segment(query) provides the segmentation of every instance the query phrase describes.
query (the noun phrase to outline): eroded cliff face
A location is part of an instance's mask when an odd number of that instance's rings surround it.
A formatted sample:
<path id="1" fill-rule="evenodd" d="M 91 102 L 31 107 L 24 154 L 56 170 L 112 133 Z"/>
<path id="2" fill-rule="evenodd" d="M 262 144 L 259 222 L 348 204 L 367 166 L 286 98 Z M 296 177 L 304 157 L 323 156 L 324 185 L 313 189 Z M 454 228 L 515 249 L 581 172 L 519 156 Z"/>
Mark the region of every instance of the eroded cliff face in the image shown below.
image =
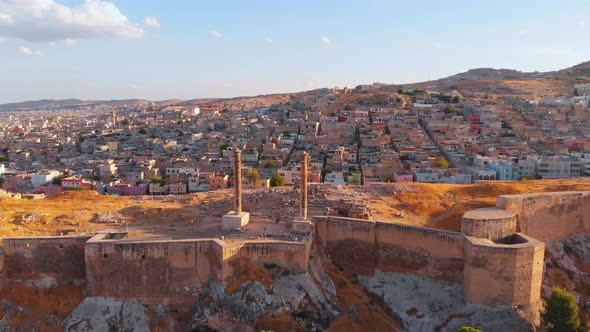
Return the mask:
<path id="1" fill-rule="evenodd" d="M 590 234 L 582 234 L 563 239 L 546 242 L 545 274 L 543 281 L 543 297 L 546 298 L 550 296 L 551 288 L 555 286 L 559 286 L 567 289 L 575 295 L 581 310 L 590 314 Z"/>

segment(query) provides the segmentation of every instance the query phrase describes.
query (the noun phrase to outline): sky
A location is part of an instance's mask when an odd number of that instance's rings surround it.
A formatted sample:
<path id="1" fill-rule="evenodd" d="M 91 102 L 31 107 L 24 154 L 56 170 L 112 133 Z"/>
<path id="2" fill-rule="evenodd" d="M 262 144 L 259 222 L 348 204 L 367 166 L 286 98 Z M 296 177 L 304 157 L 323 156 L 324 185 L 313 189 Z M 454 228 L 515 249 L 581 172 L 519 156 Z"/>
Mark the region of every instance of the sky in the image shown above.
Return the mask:
<path id="1" fill-rule="evenodd" d="M 42 99 L 116 99 L 139 98 L 154 100 L 238 96 L 303 91 L 322 87 L 347 86 L 377 82 L 402 84 L 436 79 L 479 67 L 506 68 L 527 71 L 545 71 L 561 69 L 590 60 L 590 0 L 418 0 L 414 1 L 382 0 L 210 0 L 0 0 L 0 103 Z"/>

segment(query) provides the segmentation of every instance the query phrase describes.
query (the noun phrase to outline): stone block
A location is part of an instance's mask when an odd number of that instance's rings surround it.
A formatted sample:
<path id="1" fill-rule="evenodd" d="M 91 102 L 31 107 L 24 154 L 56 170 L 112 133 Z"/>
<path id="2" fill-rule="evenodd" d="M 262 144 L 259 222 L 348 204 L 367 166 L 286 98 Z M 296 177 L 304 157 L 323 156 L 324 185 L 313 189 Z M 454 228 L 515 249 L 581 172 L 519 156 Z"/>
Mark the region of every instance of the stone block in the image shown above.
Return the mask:
<path id="1" fill-rule="evenodd" d="M 222 228 L 225 230 L 240 228 L 248 224 L 249 222 L 249 216 L 250 216 L 248 212 L 242 212 L 237 215 L 234 211 L 230 211 L 222 217 Z"/>

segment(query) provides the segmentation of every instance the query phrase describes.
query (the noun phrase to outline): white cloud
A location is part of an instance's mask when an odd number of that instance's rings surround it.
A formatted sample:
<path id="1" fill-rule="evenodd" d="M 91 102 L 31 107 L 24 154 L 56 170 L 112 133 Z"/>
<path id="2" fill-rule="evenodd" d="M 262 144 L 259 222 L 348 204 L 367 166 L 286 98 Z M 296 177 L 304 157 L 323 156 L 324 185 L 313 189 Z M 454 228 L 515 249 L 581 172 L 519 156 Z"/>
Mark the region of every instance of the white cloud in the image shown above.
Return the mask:
<path id="1" fill-rule="evenodd" d="M 223 36 L 224 35 L 220 32 L 215 30 L 211 30 L 209 33 L 211 37 L 218 39 L 221 39 Z"/>
<path id="2" fill-rule="evenodd" d="M 69 46 L 75 45 L 79 42 L 77 41 L 79 40 L 75 39 L 68 38 L 63 41 L 64 43 L 65 44 Z"/>
<path id="3" fill-rule="evenodd" d="M 585 28 L 585 24 L 586 24 L 584 20 L 579 20 L 577 24 L 578 24 L 578 27 L 582 29 Z"/>
<path id="4" fill-rule="evenodd" d="M 145 28 L 158 29 L 159 29 L 161 25 L 160 24 L 156 17 L 150 16 L 148 16 L 144 18 L 143 25 Z"/>
<path id="5" fill-rule="evenodd" d="M 528 29 L 523 28 L 518 31 L 518 32 L 520 36 L 523 36 L 528 35 L 529 32 Z"/>
<path id="6" fill-rule="evenodd" d="M 264 41 L 269 44 L 272 44 L 273 43 L 273 39 L 271 37 L 268 37 L 264 38 Z"/>
<path id="7" fill-rule="evenodd" d="M 21 46 L 19 49 L 21 55 L 29 57 L 30 56 L 42 56 L 43 54 L 41 51 L 37 50 L 33 50 L 27 47 Z"/>
<path id="8" fill-rule="evenodd" d="M 56 47 L 57 45 L 57 43 L 55 42 L 50 42 L 47 44 L 51 47 Z"/>
<path id="9" fill-rule="evenodd" d="M 321 43 L 325 44 L 326 45 L 331 44 L 331 40 L 326 36 L 321 36 L 320 39 Z"/>
<path id="10" fill-rule="evenodd" d="M 432 45 L 433 48 L 437 49 L 441 49 L 442 46 L 440 42 L 434 42 Z"/>
<path id="11" fill-rule="evenodd" d="M 52 42 L 70 39 L 89 39 L 101 37 L 114 37 L 134 39 L 143 37 L 145 31 L 141 25 L 130 21 L 113 3 L 101 0 L 84 0 L 82 4 L 69 6 L 52 0 L 1 0 L 0 5 L 0 35 L 36 42 Z M 154 18 L 146 19 L 152 25 L 158 21 Z"/>
<path id="12" fill-rule="evenodd" d="M 0 24 L 9 24 L 13 23 L 14 20 L 13 20 L 12 16 L 9 15 L 5 13 L 1 12 L 0 13 Z"/>

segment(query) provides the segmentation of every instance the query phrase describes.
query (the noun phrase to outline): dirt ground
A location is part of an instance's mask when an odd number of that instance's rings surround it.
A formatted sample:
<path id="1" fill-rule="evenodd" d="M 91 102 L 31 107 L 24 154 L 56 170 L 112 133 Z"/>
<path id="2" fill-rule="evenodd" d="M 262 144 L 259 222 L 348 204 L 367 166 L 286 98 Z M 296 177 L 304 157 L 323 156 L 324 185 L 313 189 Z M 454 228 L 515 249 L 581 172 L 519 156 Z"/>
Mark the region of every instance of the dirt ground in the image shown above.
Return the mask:
<path id="1" fill-rule="evenodd" d="M 220 231 L 222 215 L 232 209 L 231 190 L 177 196 L 149 196 L 133 197 L 101 196 L 93 192 L 67 192 L 52 198 L 33 200 L 6 198 L 0 200 L 0 237 L 17 236 L 35 236 L 69 234 L 87 234 L 102 230 L 128 230 L 131 238 L 158 237 L 216 237 L 223 235 Z M 333 190 L 329 199 L 352 198 L 362 195 L 372 211 L 371 219 L 459 231 L 461 215 L 471 209 L 494 205 L 497 195 L 551 191 L 590 190 L 590 180 L 551 180 L 508 182 L 494 182 L 466 185 L 411 183 L 383 184 L 360 187 L 347 187 Z M 251 222 L 242 233 L 225 234 L 227 238 L 257 237 L 267 233 L 278 235 L 288 233 L 289 223 L 295 217 L 297 210 L 297 193 L 290 189 L 275 191 L 261 190 L 244 194 L 245 203 L 251 213 Z M 119 224 L 102 224 L 94 222 L 99 214 L 115 212 L 122 217 Z M 321 214 L 321 206 L 314 209 L 312 213 Z M 281 219 L 276 222 L 277 215 Z"/>

